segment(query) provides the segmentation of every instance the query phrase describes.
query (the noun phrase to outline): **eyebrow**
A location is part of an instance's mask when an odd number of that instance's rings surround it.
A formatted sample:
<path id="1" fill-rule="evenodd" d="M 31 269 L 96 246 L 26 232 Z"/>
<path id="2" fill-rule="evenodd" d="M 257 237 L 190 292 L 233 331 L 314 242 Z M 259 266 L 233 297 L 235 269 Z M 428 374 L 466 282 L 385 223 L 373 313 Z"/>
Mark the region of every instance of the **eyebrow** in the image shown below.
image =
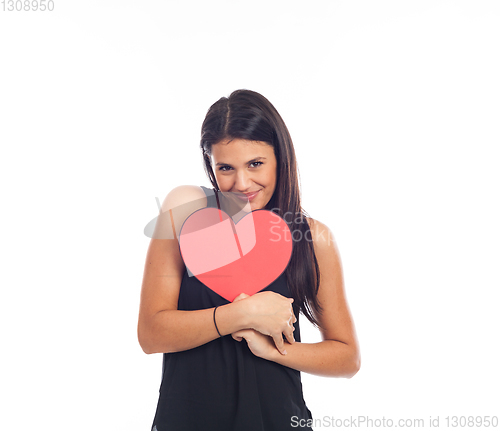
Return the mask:
<path id="1" fill-rule="evenodd" d="M 255 162 L 258 161 L 262 160 L 266 160 L 266 158 L 264 157 L 257 157 L 247 162 L 246 164 L 250 164 Z M 232 166 L 228 163 L 226 163 L 220 162 L 215 165 L 217 166 Z"/>

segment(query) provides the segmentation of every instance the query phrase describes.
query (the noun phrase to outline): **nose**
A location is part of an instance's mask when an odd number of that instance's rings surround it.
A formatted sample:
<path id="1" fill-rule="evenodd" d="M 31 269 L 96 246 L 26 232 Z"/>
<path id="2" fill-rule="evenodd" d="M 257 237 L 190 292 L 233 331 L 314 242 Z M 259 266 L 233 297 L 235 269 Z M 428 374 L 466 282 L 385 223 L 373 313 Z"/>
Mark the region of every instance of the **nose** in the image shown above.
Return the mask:
<path id="1" fill-rule="evenodd" d="M 247 191 L 248 191 L 251 185 L 251 180 L 248 173 L 244 170 L 241 170 L 236 173 L 236 176 L 234 186 L 234 191 L 243 193 Z"/>

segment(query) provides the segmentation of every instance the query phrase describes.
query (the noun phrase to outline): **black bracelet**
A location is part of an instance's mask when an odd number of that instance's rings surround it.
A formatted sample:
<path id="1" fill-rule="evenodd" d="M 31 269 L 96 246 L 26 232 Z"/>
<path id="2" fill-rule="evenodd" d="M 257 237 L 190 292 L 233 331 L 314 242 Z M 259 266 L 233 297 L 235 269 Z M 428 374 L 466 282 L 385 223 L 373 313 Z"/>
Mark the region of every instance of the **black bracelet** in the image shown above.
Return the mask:
<path id="1" fill-rule="evenodd" d="M 214 323 L 215 326 L 218 333 L 221 338 L 222 336 L 219 331 L 216 323 L 215 314 L 216 310 L 218 307 L 217 305 L 214 309 L 213 317 Z"/>

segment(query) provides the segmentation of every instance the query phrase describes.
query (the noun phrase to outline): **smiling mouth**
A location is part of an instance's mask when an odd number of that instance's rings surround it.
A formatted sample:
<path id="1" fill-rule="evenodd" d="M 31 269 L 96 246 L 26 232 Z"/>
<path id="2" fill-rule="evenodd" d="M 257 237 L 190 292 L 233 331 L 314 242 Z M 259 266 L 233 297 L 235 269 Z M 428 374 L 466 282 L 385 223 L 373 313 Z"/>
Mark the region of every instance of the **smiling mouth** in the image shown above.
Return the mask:
<path id="1" fill-rule="evenodd" d="M 248 199 L 250 201 L 254 199 L 258 194 L 261 190 L 259 190 L 255 192 L 245 193 L 235 193 L 236 196 L 241 199 L 244 200 Z M 243 195 L 245 196 L 240 196 Z"/>

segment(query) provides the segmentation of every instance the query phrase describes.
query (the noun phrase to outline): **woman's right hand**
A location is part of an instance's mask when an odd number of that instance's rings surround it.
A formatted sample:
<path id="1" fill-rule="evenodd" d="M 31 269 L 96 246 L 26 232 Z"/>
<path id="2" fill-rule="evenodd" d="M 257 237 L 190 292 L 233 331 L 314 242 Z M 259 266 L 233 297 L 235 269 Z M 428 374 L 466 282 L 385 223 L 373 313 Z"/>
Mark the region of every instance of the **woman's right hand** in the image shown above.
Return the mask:
<path id="1" fill-rule="evenodd" d="M 277 349 L 282 354 L 286 354 L 284 341 L 282 335 L 284 334 L 289 343 L 295 342 L 293 335 L 295 329 L 293 325 L 297 320 L 293 312 L 293 298 L 289 298 L 274 292 L 267 291 L 257 293 L 250 297 L 242 292 L 233 302 L 245 299 L 247 302 L 247 311 L 250 316 L 251 328 L 263 334 L 272 337 Z"/>

